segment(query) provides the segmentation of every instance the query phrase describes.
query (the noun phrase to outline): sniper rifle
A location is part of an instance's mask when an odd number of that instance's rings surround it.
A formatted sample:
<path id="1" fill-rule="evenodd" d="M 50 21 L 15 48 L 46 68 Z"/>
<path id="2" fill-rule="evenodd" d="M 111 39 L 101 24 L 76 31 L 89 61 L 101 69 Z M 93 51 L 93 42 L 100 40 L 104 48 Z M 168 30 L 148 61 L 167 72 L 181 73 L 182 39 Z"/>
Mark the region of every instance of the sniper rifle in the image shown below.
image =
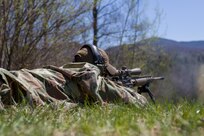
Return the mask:
<path id="1" fill-rule="evenodd" d="M 115 75 L 111 77 L 111 81 L 112 80 L 118 83 L 123 85 L 124 86 L 132 88 L 134 87 L 138 87 L 138 92 L 139 94 L 144 93 L 148 93 L 148 94 L 153 102 L 154 103 L 155 103 L 155 99 L 154 96 L 151 91 L 149 87 L 151 82 L 158 80 L 162 80 L 165 78 L 163 77 L 144 76 L 137 76 L 141 74 L 141 72 L 142 72 L 140 68 L 128 69 L 126 67 L 122 67 L 121 71 L 120 69 L 118 73 L 118 74 Z"/>

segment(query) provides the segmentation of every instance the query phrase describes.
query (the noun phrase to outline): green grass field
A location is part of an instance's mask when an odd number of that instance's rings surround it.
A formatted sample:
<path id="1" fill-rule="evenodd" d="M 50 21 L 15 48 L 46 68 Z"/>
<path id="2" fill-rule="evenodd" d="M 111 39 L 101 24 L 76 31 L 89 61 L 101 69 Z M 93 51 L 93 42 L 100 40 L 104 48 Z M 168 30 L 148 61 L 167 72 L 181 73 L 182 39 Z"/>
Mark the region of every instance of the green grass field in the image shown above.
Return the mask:
<path id="1" fill-rule="evenodd" d="M 137 135 L 143 135 L 147 136 L 151 135 L 155 136 L 160 135 L 169 135 L 173 136 L 182 135 L 193 135 L 198 136 L 204 134 L 204 111 L 203 107 L 204 105 L 196 102 L 182 101 L 176 104 L 167 103 L 152 105 L 150 105 L 144 108 L 137 108 L 130 105 L 118 104 L 113 104 L 105 106 L 93 105 L 89 106 L 79 107 L 68 110 L 62 108 L 54 109 L 47 105 L 48 106 L 39 107 L 32 110 L 27 106 L 20 105 L 16 107 L 7 108 L 5 111 L 1 111 L 0 116 L 0 136 L 7 135 L 11 136 L 14 135 L 26 135 L 41 136 L 52 135 L 56 136 L 71 135 L 100 135 L 104 136 Z"/>

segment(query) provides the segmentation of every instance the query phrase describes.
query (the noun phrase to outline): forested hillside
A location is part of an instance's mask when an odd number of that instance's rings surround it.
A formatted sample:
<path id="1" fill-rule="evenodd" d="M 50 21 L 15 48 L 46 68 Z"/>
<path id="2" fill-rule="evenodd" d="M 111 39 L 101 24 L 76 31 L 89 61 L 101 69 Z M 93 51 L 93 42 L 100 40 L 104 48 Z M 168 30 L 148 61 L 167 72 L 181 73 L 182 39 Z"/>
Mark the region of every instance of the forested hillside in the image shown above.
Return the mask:
<path id="1" fill-rule="evenodd" d="M 114 47 L 107 49 L 111 59 L 112 63 L 116 65 L 119 68 L 125 65 L 131 68 L 139 67 L 143 70 L 142 74 L 147 75 L 164 76 L 165 80 L 156 84 L 153 88 L 155 93 L 158 98 L 162 98 L 164 101 L 164 97 L 172 100 L 176 100 L 181 97 L 189 99 L 194 99 L 198 98 L 201 99 L 203 95 L 204 89 L 202 85 L 204 78 L 203 63 L 204 65 L 204 41 L 186 42 L 179 42 L 171 40 L 159 38 L 154 39 L 150 39 L 140 42 L 135 45 L 126 45 L 118 47 Z"/>

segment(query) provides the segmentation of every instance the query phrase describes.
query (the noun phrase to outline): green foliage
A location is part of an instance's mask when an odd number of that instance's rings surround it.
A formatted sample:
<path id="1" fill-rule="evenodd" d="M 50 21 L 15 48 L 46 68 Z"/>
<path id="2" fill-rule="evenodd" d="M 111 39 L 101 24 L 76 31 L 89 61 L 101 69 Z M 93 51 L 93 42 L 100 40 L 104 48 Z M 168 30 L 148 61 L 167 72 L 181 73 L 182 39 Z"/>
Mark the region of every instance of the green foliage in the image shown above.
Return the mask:
<path id="1" fill-rule="evenodd" d="M 142 69 L 142 73 L 145 74 L 149 74 L 158 75 L 164 73 L 165 73 L 169 70 L 171 63 L 171 59 L 165 51 L 161 48 L 154 46 L 152 46 L 147 44 L 145 45 L 140 46 L 136 45 L 126 45 L 119 47 L 118 51 L 114 51 L 117 49 L 110 51 L 112 50 L 107 50 L 108 54 L 109 54 L 111 63 L 115 66 L 119 68 L 123 67 L 121 66 L 126 66 L 129 68 L 134 68 L 138 67 Z M 119 55 L 116 57 L 114 57 L 116 53 L 118 53 L 119 51 Z M 119 60 L 118 62 L 114 60 Z"/>
<path id="2" fill-rule="evenodd" d="M 94 105 L 82 107 L 78 107 L 74 109 L 66 110 L 62 108 L 52 109 L 50 106 L 38 107 L 36 109 L 32 110 L 28 107 L 24 105 L 18 105 L 17 107 L 13 107 L 9 108 L 5 111 L 1 111 L 0 122 L 0 131 L 1 135 L 60 135 L 201 135 L 204 131 L 204 114 L 203 105 L 199 103 L 195 102 L 190 102 L 183 100 L 176 104 L 166 102 L 162 104 L 152 105 L 151 104 L 145 108 L 138 108 L 128 105 L 121 104 L 113 105 L 108 105 L 104 106 Z"/>

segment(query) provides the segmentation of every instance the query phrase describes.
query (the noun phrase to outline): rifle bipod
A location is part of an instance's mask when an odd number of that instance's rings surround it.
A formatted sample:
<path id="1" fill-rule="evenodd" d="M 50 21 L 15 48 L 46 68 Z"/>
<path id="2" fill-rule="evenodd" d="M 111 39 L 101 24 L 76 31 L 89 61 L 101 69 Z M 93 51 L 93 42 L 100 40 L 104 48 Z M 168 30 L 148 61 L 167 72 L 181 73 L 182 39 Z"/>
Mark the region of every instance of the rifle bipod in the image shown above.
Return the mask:
<path id="1" fill-rule="evenodd" d="M 150 97 L 153 103 L 155 104 L 155 99 L 150 89 L 149 90 L 149 85 L 143 85 L 145 86 L 138 87 L 138 92 L 139 94 L 144 93 L 148 93 L 148 94 Z"/>

